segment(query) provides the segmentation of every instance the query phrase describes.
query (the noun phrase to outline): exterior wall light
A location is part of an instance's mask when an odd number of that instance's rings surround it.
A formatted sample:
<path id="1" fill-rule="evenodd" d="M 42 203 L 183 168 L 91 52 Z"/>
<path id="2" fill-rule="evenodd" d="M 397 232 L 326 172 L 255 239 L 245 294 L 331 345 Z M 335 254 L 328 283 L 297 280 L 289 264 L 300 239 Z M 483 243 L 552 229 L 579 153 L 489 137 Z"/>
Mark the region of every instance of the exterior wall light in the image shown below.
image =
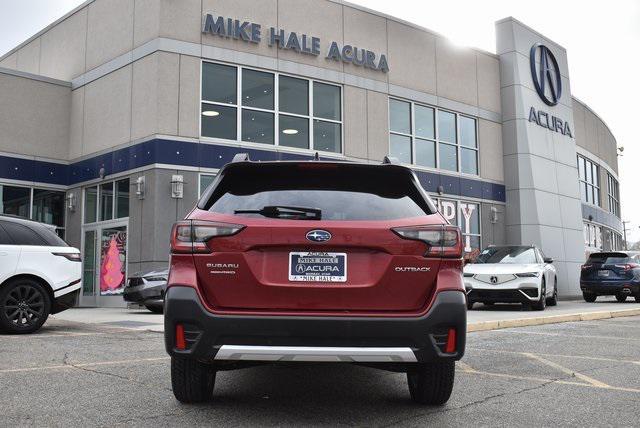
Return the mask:
<path id="1" fill-rule="evenodd" d="M 71 192 L 69 193 L 68 193 L 66 197 L 67 207 L 69 211 L 74 212 L 75 212 L 76 206 L 76 197 L 75 193 Z"/>
<path id="2" fill-rule="evenodd" d="M 183 176 L 181 175 L 172 175 L 171 186 L 171 197 L 176 199 L 180 199 L 183 198 L 184 189 L 184 185 Z"/>
<path id="3" fill-rule="evenodd" d="M 135 193 L 137 196 L 139 200 L 140 200 L 144 199 L 145 195 L 145 176 L 141 176 L 136 179 L 135 183 L 136 189 Z"/>
<path id="4" fill-rule="evenodd" d="M 496 224 L 498 221 L 498 211 L 496 207 L 492 206 L 490 210 L 491 214 L 490 221 L 492 224 Z"/>

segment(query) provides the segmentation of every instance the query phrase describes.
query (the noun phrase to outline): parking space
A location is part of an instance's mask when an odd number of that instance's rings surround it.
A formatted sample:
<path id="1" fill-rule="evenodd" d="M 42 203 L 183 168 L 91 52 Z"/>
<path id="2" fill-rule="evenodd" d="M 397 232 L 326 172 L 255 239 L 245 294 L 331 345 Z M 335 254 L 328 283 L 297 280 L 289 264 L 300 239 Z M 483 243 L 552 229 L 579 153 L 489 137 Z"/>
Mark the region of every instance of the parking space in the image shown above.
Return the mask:
<path id="1" fill-rule="evenodd" d="M 637 425 L 637 408 L 640 402 L 640 316 L 605 320 L 487 331 L 468 334 L 468 353 L 458 367 L 456 383 L 452 399 L 442 408 L 416 406 L 410 401 L 404 375 L 349 365 L 302 364 L 282 366 L 262 366 L 239 371 L 218 373 L 214 402 L 195 406 L 179 405 L 172 396 L 169 374 L 169 360 L 164 352 L 161 333 L 52 319 L 40 333 L 29 336 L 0 336 L 0 400 L 3 404 L 4 423 L 8 425 L 152 425 L 156 426 L 225 424 L 230 425 L 334 425 L 401 426 L 499 425 L 520 426 L 543 425 Z"/>

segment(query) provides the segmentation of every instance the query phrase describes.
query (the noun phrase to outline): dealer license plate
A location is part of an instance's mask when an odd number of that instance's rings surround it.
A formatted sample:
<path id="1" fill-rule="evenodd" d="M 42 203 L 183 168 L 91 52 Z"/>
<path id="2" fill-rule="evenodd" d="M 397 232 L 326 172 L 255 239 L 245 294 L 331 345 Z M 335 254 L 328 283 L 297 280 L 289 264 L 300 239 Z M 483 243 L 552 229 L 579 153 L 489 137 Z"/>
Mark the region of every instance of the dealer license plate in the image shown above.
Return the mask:
<path id="1" fill-rule="evenodd" d="M 602 277 L 609 277 L 610 272 L 608 271 L 610 270 L 599 270 L 598 273 L 599 276 Z"/>
<path id="2" fill-rule="evenodd" d="M 346 253 L 320 252 L 291 252 L 289 255 L 289 281 L 308 282 L 346 282 L 347 276 Z"/>

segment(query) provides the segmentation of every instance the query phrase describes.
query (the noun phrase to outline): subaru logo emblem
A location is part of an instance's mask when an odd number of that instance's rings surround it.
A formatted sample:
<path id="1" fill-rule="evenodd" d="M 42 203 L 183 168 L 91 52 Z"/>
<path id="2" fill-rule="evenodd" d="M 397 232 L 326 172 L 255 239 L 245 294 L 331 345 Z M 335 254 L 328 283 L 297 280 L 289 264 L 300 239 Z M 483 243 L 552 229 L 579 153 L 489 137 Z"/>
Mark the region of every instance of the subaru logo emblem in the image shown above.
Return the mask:
<path id="1" fill-rule="evenodd" d="M 490 282 L 493 284 L 497 284 L 498 282 L 498 277 L 496 276 L 491 276 L 490 278 Z"/>
<path id="2" fill-rule="evenodd" d="M 324 242 L 330 240 L 332 236 L 330 232 L 323 230 L 312 230 L 307 233 L 306 236 L 307 239 L 314 242 Z"/>
<path id="3" fill-rule="evenodd" d="M 561 75 L 557 60 L 548 47 L 539 43 L 535 43 L 530 50 L 530 65 L 533 82 L 536 90 L 541 99 L 549 106 L 555 106 L 561 97 L 562 89 Z"/>

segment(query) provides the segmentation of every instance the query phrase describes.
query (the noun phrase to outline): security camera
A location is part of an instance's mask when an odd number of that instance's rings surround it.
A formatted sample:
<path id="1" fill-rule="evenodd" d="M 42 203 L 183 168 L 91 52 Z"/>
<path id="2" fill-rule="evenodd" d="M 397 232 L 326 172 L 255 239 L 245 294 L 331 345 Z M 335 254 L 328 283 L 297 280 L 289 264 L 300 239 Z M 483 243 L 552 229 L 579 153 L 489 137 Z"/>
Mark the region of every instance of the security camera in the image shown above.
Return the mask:
<path id="1" fill-rule="evenodd" d="M 624 146 L 621 146 L 616 149 L 620 151 L 620 152 L 624 152 Z"/>

